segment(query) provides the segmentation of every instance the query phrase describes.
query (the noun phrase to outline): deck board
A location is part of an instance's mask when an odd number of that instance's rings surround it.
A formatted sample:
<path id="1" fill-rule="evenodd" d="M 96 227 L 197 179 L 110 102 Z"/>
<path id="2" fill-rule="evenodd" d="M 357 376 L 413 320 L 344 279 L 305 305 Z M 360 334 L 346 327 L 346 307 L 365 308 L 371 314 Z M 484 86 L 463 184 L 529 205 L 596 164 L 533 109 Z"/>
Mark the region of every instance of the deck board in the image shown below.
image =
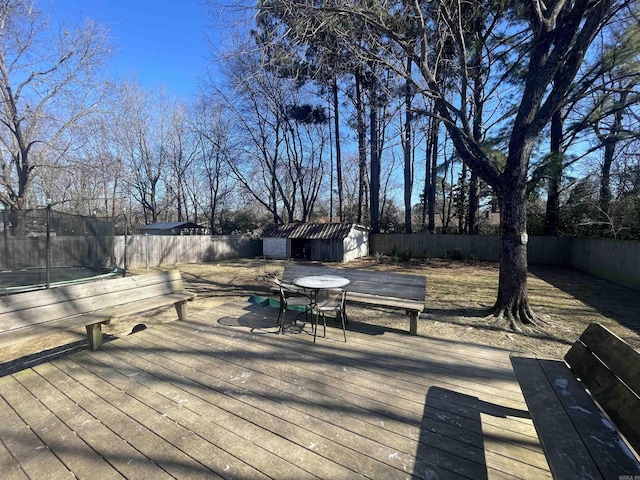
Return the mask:
<path id="1" fill-rule="evenodd" d="M 417 337 L 352 322 L 347 329 L 348 342 L 342 342 L 342 330 L 329 320 L 327 335 L 314 344 L 308 328 L 300 334 L 293 328 L 284 336 L 275 334 L 276 309 L 235 301 L 191 316 L 189 321 L 166 323 L 105 344 L 99 352 L 82 351 L 0 378 L 0 468 L 5 478 L 84 476 L 92 470 L 102 478 L 228 478 L 246 479 L 365 478 L 455 479 L 550 478 L 548 468 L 506 350 L 423 336 Z"/>
<path id="2" fill-rule="evenodd" d="M 10 390 L 15 384 L 15 380 L 10 378 L 1 380 L 0 384 L 3 398 L 0 404 L 0 419 L 2 431 L 1 439 L 4 446 L 12 458 L 3 455 L 2 461 L 10 460 L 10 463 L 1 465 L 1 472 L 13 471 L 18 478 L 19 472 L 30 478 L 45 478 L 52 476 L 59 478 L 73 478 L 72 474 L 52 452 L 36 433 L 18 414 L 6 401 L 5 389 Z"/>
<path id="3" fill-rule="evenodd" d="M 74 402 L 63 392 L 66 391 L 64 384 L 60 384 L 60 389 L 49 381 L 55 381 L 57 372 L 50 367 L 40 366 L 35 374 L 19 376 L 22 385 L 43 401 L 44 405 L 72 430 L 81 439 L 92 449 L 99 453 L 125 477 L 129 478 L 154 479 L 167 479 L 172 477 L 150 461 L 118 435 Z"/>

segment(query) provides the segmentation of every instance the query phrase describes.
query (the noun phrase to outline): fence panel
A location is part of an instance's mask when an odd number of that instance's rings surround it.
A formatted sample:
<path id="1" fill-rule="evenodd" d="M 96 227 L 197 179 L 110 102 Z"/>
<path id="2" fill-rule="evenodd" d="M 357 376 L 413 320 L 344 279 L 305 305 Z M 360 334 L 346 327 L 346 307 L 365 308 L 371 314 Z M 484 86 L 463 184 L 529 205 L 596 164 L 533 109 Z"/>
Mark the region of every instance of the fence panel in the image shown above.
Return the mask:
<path id="1" fill-rule="evenodd" d="M 262 240 L 244 236 L 237 236 L 233 235 L 212 237 L 203 235 L 185 236 L 136 235 L 127 237 L 126 252 L 126 268 L 143 268 L 169 264 L 211 262 L 224 259 L 260 256 L 262 252 Z M 114 253 L 118 268 L 125 268 L 125 236 L 116 236 L 115 240 Z"/>
<path id="2" fill-rule="evenodd" d="M 529 237 L 528 250 L 528 264 L 562 265 L 571 266 L 594 275 L 634 289 L 640 289 L 640 243 L 636 242 L 605 239 L 584 239 L 565 237 Z M 495 236 L 470 236 L 466 235 L 426 234 L 370 234 L 370 254 L 388 254 L 409 251 L 413 257 L 460 258 L 472 258 L 485 261 L 499 261 L 499 238 Z"/>
<path id="3" fill-rule="evenodd" d="M 484 261 L 499 261 L 499 236 L 461 235 L 416 233 L 418 234 L 373 234 L 370 239 L 371 244 L 370 253 L 390 254 L 393 252 L 400 253 L 404 251 L 410 252 L 413 257 L 424 258 L 471 258 Z M 530 237 L 528 248 L 528 258 L 530 264 L 567 264 L 570 257 L 571 239 L 556 237 Z"/>
<path id="4" fill-rule="evenodd" d="M 568 265 L 571 256 L 572 238 L 565 237 L 534 236 L 529 238 L 527 251 L 528 263 L 533 264 L 562 265 Z"/>
<path id="5" fill-rule="evenodd" d="M 621 285 L 640 290 L 640 243 L 631 241 L 620 241 L 608 239 L 584 239 L 572 238 L 571 265 L 578 269 Z"/>

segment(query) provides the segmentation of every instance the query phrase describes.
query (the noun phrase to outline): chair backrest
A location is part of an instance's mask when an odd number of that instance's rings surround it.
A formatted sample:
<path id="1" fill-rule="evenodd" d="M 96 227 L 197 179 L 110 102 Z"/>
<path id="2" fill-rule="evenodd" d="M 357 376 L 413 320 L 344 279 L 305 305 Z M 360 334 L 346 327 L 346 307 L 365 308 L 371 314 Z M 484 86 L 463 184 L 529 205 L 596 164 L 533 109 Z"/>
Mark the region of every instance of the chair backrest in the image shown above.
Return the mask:
<path id="1" fill-rule="evenodd" d="M 330 290 L 329 293 L 332 294 L 332 292 L 335 296 L 336 301 L 340 304 L 343 309 L 344 307 L 346 299 L 347 290 L 343 288 L 339 288 L 341 289 Z"/>
<path id="2" fill-rule="evenodd" d="M 331 289 L 323 291 L 328 296 L 323 300 L 319 302 L 319 306 L 321 310 L 330 311 L 339 309 L 344 311 L 345 307 L 346 297 L 347 291 L 344 289 Z"/>
<path id="3" fill-rule="evenodd" d="M 342 291 L 341 290 L 340 306 L 343 311 L 345 309 L 346 297 L 347 292 L 345 289 L 341 289 Z"/>
<path id="4" fill-rule="evenodd" d="M 280 293 L 280 297 L 284 298 L 292 296 L 296 296 L 305 295 L 303 291 L 294 285 L 290 283 L 284 282 L 282 280 L 275 278 L 274 283 L 278 286 Z"/>
<path id="5" fill-rule="evenodd" d="M 281 299 L 285 298 L 284 286 L 281 280 L 277 278 L 274 279 L 274 284 L 278 287 L 280 296 Z"/>

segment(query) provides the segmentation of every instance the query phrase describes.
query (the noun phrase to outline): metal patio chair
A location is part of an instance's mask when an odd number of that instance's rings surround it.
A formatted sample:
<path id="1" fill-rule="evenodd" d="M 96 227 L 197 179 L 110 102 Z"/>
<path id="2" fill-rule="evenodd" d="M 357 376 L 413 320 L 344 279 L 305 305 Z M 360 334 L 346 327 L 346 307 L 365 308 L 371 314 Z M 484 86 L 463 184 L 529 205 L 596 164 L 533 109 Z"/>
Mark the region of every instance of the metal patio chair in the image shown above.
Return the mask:
<path id="1" fill-rule="evenodd" d="M 312 301 L 311 296 L 295 285 L 289 284 L 278 279 L 274 279 L 274 283 L 278 286 L 280 299 L 278 318 L 277 323 L 280 333 L 284 334 L 285 326 L 284 319 L 287 310 L 292 310 L 295 308 L 299 312 L 298 316 L 304 313 L 307 320 L 308 316 L 312 309 Z M 299 309 L 300 306 L 304 309 L 301 313 Z"/>
<path id="2" fill-rule="evenodd" d="M 345 308 L 346 304 L 346 292 L 343 288 L 338 290 L 330 290 L 325 293 L 327 293 L 326 298 L 319 299 L 316 305 L 313 306 L 313 314 L 315 314 L 314 326 L 313 330 L 314 334 L 314 343 L 316 338 L 319 316 L 322 316 L 323 324 L 323 337 L 326 337 L 326 319 L 325 314 L 328 312 L 335 312 L 336 316 L 336 321 L 339 317 L 342 325 L 344 340 L 346 343 L 346 312 Z"/>

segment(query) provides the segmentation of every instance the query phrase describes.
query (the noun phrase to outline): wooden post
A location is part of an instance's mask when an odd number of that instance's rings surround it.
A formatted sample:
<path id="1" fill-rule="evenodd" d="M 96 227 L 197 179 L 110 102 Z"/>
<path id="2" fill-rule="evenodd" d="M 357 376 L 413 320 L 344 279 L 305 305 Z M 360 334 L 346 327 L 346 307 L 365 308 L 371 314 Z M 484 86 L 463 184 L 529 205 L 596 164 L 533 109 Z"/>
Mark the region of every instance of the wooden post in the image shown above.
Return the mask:
<path id="1" fill-rule="evenodd" d="M 417 321 L 419 316 L 419 312 L 415 311 L 411 311 L 409 312 L 410 318 L 410 335 L 417 335 Z"/>
<path id="2" fill-rule="evenodd" d="M 174 305 L 176 309 L 178 316 L 179 320 L 186 320 L 187 318 L 187 301 L 182 301 L 180 302 L 176 302 Z"/>
<path id="3" fill-rule="evenodd" d="M 95 324 L 87 325 L 86 327 L 87 335 L 89 343 L 89 346 L 92 351 L 95 351 L 99 349 L 102 343 L 101 323 L 97 323 Z"/>

